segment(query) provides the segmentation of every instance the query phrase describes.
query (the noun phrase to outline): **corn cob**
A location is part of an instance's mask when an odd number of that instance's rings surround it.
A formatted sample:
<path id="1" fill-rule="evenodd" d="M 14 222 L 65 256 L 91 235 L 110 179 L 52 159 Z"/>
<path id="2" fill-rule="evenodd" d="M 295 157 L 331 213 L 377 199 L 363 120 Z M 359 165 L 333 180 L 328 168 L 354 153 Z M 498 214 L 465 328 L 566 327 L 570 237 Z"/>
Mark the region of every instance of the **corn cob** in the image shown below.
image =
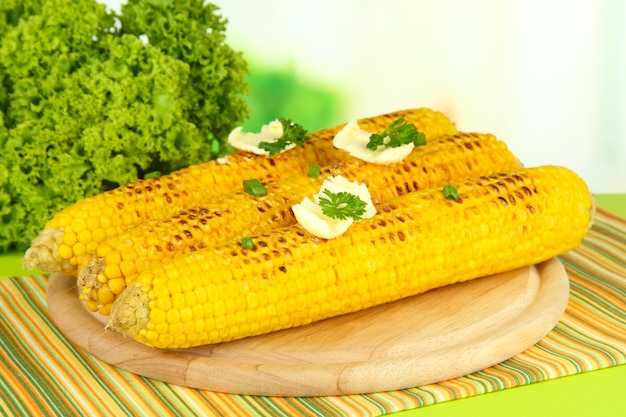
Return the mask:
<path id="1" fill-rule="evenodd" d="M 179 256 L 147 269 L 115 301 L 107 327 L 121 332 L 142 343 L 160 348 L 183 348 L 232 340 L 297 326 L 393 301 L 438 287 L 481 277 L 541 262 L 575 248 L 586 234 L 592 218 L 593 208 L 592 198 L 584 181 L 567 168 L 547 166 L 512 171 L 453 182 L 459 193 L 455 201 L 445 198 L 440 186 L 405 195 L 377 205 L 378 213 L 373 218 L 355 223 L 347 232 L 337 238 L 328 240 L 315 237 L 297 225 L 276 229 L 255 238 L 253 250 L 244 249 L 237 241 Z"/>
<path id="2" fill-rule="evenodd" d="M 471 175 L 480 175 L 500 170 L 511 170 L 519 167 L 518 162 L 503 142 L 489 134 L 464 133 L 451 136 L 443 136 L 415 149 L 403 162 L 389 166 L 372 164 L 353 158 L 324 168 L 319 178 L 311 178 L 306 174 L 284 178 L 267 185 L 268 195 L 261 197 L 254 197 L 240 190 L 206 201 L 203 207 L 181 212 L 169 218 L 148 221 L 127 230 L 99 245 L 95 257 L 79 273 L 78 281 L 81 297 L 90 311 L 97 311 L 104 315 L 108 315 L 115 297 L 134 281 L 137 274 L 151 265 L 180 254 L 210 246 L 244 235 L 253 236 L 266 232 L 274 228 L 287 226 L 296 223 L 291 207 L 318 192 L 323 181 L 328 177 L 340 175 L 350 180 L 366 183 L 375 203 L 436 184 Z"/>
<path id="3" fill-rule="evenodd" d="M 164 217 L 181 210 L 195 207 L 206 198 L 229 192 L 240 187 L 242 180 L 252 178 L 268 181 L 302 172 L 311 163 L 325 165 L 347 158 L 347 152 L 334 148 L 332 141 L 335 135 L 344 125 L 321 130 L 310 135 L 311 139 L 304 145 L 276 155 L 271 158 L 246 152 L 238 152 L 227 157 L 226 161 L 215 160 L 185 168 L 162 177 L 137 181 L 93 197 L 83 199 L 56 214 L 47 224 L 26 253 L 23 262 L 25 269 L 37 268 L 46 271 L 76 275 L 78 259 L 85 254 L 93 251 L 99 243 L 129 227 L 150 219 Z M 382 130 L 401 115 L 429 138 L 458 132 L 453 123 L 442 113 L 425 108 L 400 111 L 360 120 L 363 129 L 374 131 Z"/>

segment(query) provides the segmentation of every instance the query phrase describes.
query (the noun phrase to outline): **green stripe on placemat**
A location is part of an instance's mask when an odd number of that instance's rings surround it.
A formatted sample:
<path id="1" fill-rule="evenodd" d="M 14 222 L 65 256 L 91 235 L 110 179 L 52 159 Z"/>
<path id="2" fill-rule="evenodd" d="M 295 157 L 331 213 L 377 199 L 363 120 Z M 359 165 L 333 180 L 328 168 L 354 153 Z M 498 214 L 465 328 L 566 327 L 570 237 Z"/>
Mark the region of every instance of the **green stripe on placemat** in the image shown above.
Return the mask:
<path id="1" fill-rule="evenodd" d="M 118 369 L 100 361 L 76 348 L 57 331 L 50 320 L 45 303 L 46 275 L 14 277 L 0 281 L 0 414 L 15 415 L 225 415 L 309 416 L 344 415 L 375 416 L 551 379 L 626 363 L 626 220 L 600 209 L 596 222 L 580 247 L 561 257 L 567 269 L 571 284 L 570 300 L 565 314 L 554 330 L 538 343 L 520 354 L 498 365 L 452 380 L 411 389 L 362 395 L 302 398 L 279 398 L 232 395 L 185 388 L 138 376 Z"/>

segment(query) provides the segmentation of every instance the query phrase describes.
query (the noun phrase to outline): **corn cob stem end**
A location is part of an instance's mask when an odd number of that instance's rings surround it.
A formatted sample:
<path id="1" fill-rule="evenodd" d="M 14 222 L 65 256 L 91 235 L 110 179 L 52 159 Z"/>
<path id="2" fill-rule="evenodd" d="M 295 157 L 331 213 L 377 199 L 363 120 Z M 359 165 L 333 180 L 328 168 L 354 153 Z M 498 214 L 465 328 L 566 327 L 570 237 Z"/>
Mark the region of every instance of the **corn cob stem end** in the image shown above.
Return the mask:
<path id="1" fill-rule="evenodd" d="M 105 328 L 115 330 L 133 338 L 137 336 L 141 328 L 144 328 L 149 321 L 149 302 L 147 292 L 141 290 L 138 286 L 132 285 L 124 290 L 117 300 L 113 304 L 109 320 Z"/>
<path id="2" fill-rule="evenodd" d="M 59 253 L 59 243 L 63 236 L 62 230 L 55 228 L 46 228 L 34 239 L 30 247 L 25 253 L 22 262 L 24 269 L 29 270 L 39 269 L 43 271 L 51 272 L 70 271 L 72 268 L 68 260 L 62 258 Z"/>
<path id="3" fill-rule="evenodd" d="M 92 259 L 87 265 L 80 270 L 77 279 L 77 285 L 80 291 L 80 298 L 84 301 L 97 301 L 96 292 L 101 287 L 101 283 L 98 280 L 98 274 L 103 272 L 104 268 L 100 259 Z"/>

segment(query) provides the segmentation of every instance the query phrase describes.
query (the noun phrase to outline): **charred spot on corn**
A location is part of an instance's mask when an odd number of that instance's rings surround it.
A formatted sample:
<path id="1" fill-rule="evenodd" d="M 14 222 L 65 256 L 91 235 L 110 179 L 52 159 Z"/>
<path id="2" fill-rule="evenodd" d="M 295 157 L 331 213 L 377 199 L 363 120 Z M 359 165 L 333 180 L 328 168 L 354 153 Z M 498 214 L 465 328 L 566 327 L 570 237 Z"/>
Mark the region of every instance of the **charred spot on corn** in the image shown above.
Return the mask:
<path id="1" fill-rule="evenodd" d="M 248 179 L 243 181 L 243 187 L 246 192 L 252 196 L 259 197 L 267 195 L 267 189 L 258 179 L 254 178 L 252 179 Z"/>

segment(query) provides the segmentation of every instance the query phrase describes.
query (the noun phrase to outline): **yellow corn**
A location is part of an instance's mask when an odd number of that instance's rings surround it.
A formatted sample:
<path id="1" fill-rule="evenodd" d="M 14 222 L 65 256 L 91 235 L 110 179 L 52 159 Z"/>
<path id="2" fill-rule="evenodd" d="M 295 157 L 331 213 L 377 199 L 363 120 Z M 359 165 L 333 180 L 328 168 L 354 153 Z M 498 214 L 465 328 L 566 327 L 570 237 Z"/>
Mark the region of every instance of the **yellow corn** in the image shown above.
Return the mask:
<path id="1" fill-rule="evenodd" d="M 367 183 L 374 204 L 425 187 L 472 175 L 480 175 L 496 171 L 519 168 L 517 160 L 504 143 L 491 134 L 463 133 L 452 136 L 443 136 L 415 149 L 403 162 L 388 166 L 368 163 L 354 158 L 324 168 L 319 178 L 311 178 L 305 174 L 285 178 L 267 184 L 268 195 L 254 198 L 241 189 L 206 201 L 203 207 L 177 213 L 172 217 L 145 222 L 127 230 L 100 244 L 96 251 L 96 257 L 80 270 L 78 281 L 81 297 L 88 309 L 107 315 L 116 296 L 135 280 L 136 275 L 151 265 L 181 254 L 217 244 L 243 235 L 252 236 L 297 222 L 290 207 L 318 192 L 322 183 L 327 177 L 340 175 L 350 180 Z"/>
<path id="2" fill-rule="evenodd" d="M 378 213 L 373 218 L 357 222 L 344 234 L 334 239 L 326 240 L 311 235 L 297 225 L 273 230 L 254 239 L 255 245 L 252 250 L 243 249 L 237 241 L 175 257 L 147 269 L 115 301 L 107 327 L 123 332 L 139 342 L 159 348 L 182 348 L 232 340 L 302 325 L 323 319 L 356 311 L 423 292 L 430 289 L 541 262 L 575 248 L 586 234 L 592 218 L 592 198 L 583 180 L 567 168 L 544 166 L 453 182 L 460 196 L 454 201 L 445 199 L 441 186 L 401 196 L 378 205 Z"/>
<path id="3" fill-rule="evenodd" d="M 24 267 L 28 269 L 36 268 L 51 272 L 62 272 L 73 275 L 77 273 L 77 263 L 82 256 L 95 250 L 99 243 L 125 229 L 150 219 L 164 217 L 179 211 L 198 206 L 204 199 L 238 189 L 244 179 L 255 178 L 265 182 L 302 172 L 307 169 L 309 162 L 323 166 L 346 158 L 349 153 L 335 148 L 332 143 L 334 136 L 344 125 L 313 132 L 310 140 L 303 146 L 286 151 L 270 158 L 246 152 L 237 152 L 222 160 L 215 160 L 185 168 L 162 177 L 137 181 L 93 197 L 83 199 L 56 214 L 46 225 L 24 256 Z M 400 111 L 360 120 L 363 129 L 375 132 L 382 130 L 402 115 L 408 123 L 412 123 L 429 139 L 445 134 L 455 134 L 457 130 L 453 123 L 442 113 L 425 108 Z"/>

